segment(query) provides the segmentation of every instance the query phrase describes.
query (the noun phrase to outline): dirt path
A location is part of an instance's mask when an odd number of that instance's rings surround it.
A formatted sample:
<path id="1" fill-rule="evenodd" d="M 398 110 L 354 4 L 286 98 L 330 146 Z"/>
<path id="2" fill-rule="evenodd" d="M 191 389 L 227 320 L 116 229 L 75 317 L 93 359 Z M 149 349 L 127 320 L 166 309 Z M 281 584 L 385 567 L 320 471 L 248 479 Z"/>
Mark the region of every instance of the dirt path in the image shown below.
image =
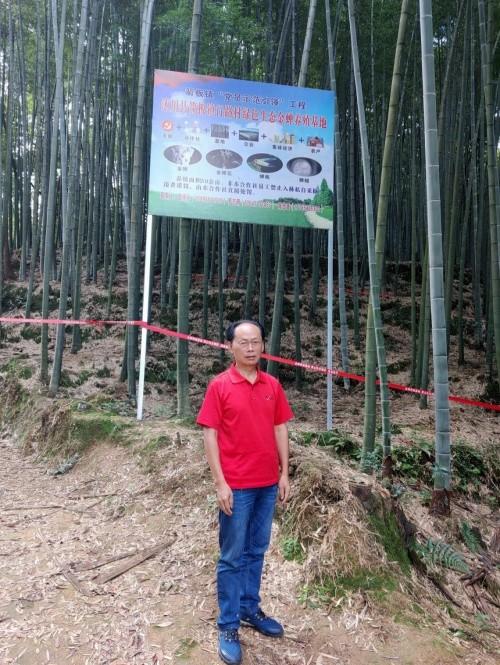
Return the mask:
<path id="1" fill-rule="evenodd" d="M 200 450 L 199 437 L 182 435 L 182 445 L 168 453 L 169 462 L 157 474 L 145 474 L 136 457 L 125 447 L 95 446 L 69 473 L 59 477 L 48 475 L 46 466 L 21 456 L 10 440 L 0 437 L 0 465 L 2 472 L 0 492 L 0 665 L 160 665 L 172 663 L 217 664 L 213 567 L 217 556 L 215 508 L 211 485 Z M 375 665 L 392 662 L 404 665 L 488 664 L 493 662 L 446 642 L 433 632 L 405 626 L 384 625 L 364 607 L 345 606 L 342 611 L 328 615 L 324 608 L 304 608 L 296 601 L 303 583 L 299 564 L 284 561 L 276 544 L 276 535 L 268 558 L 263 586 L 264 609 L 285 621 L 286 638 L 275 641 L 259 637 L 248 628 L 241 631 L 246 664 L 328 665 L 332 664 Z M 120 565 L 120 560 L 90 571 L 74 571 L 77 589 L 61 571 L 69 567 L 147 548 L 171 539 L 174 543 L 152 558 L 110 582 L 99 584 L 94 576 Z M 165 432 L 165 425 L 157 425 L 157 432 Z"/>
<path id="2" fill-rule="evenodd" d="M 316 212 L 312 211 L 307 211 L 305 214 L 308 221 L 313 228 L 322 229 L 329 229 L 332 225 L 332 221 L 320 216 Z"/>

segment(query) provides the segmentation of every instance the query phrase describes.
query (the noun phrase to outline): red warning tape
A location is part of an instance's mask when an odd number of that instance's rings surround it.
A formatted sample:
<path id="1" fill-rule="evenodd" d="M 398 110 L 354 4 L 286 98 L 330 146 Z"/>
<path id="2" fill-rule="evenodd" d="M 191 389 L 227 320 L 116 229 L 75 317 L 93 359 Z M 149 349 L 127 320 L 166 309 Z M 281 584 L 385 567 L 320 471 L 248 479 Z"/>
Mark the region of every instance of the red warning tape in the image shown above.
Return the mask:
<path id="1" fill-rule="evenodd" d="M 226 344 L 175 331 L 162 327 L 146 323 L 142 321 L 81 319 L 82 320 L 61 319 L 22 318 L 18 317 L 0 317 L 0 323 L 19 324 L 77 325 L 82 326 L 102 327 L 110 325 L 133 326 L 146 329 L 152 332 L 199 344 L 206 345 L 217 348 L 227 348 Z M 357 382 L 365 382 L 364 376 L 336 369 L 331 369 L 321 366 L 263 353 L 265 359 L 319 373 L 326 375 L 330 374 L 337 377 L 350 379 Z M 469 406 L 500 412 L 500 404 L 495 404 L 474 400 L 464 397 L 449 395 L 449 401 Z M 388 382 L 388 386 L 391 390 L 433 397 L 434 393 L 430 391 L 392 382 Z M 380 386 L 380 380 L 376 379 L 376 384 Z"/>

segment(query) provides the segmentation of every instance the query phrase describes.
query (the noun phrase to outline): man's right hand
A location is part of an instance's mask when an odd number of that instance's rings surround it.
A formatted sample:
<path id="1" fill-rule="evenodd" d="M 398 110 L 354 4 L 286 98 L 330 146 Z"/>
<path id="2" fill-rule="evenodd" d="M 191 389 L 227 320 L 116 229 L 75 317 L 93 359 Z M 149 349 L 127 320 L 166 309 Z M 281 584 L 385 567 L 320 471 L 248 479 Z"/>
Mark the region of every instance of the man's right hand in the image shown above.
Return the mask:
<path id="1" fill-rule="evenodd" d="M 217 499 L 219 507 L 226 515 L 230 516 L 232 515 L 233 499 L 233 494 L 231 489 L 227 483 L 224 483 L 217 487 Z"/>

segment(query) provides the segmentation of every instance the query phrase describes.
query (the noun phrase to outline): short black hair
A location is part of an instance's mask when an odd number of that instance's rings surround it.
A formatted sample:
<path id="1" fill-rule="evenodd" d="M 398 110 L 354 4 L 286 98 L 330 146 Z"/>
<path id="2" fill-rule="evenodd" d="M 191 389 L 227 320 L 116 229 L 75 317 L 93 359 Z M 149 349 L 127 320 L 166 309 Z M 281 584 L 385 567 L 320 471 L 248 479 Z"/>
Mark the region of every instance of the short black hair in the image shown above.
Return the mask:
<path id="1" fill-rule="evenodd" d="M 242 319 L 232 323 L 228 326 L 225 332 L 226 341 L 231 342 L 234 340 L 235 332 L 236 328 L 242 324 L 251 324 L 259 328 L 262 337 L 262 341 L 265 341 L 265 333 L 263 325 L 257 320 L 246 319 Z"/>

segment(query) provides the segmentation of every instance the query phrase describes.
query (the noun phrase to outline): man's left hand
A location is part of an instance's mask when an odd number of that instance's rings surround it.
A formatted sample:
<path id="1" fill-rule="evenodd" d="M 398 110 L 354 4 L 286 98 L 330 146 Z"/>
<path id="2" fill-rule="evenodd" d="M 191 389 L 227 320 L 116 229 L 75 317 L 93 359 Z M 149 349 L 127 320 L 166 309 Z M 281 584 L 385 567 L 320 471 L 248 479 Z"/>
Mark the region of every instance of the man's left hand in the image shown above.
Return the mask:
<path id="1" fill-rule="evenodd" d="M 279 503 L 283 506 L 285 506 L 289 498 L 290 494 L 290 485 L 288 475 L 281 475 L 278 485 L 278 490 Z"/>

